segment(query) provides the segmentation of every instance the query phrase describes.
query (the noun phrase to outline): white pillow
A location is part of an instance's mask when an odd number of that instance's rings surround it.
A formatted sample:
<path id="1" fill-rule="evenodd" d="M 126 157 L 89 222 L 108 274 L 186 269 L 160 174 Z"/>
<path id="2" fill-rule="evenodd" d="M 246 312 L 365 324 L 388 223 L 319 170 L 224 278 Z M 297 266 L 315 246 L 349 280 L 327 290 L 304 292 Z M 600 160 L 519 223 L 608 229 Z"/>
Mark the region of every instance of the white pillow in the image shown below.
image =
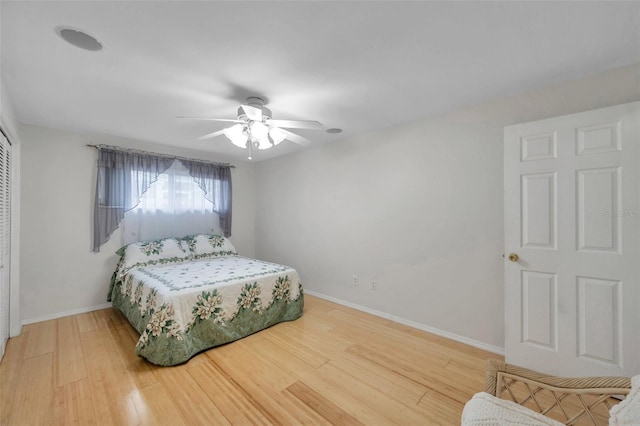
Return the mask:
<path id="1" fill-rule="evenodd" d="M 193 259 L 197 259 L 226 256 L 237 255 L 235 248 L 229 240 L 223 236 L 217 235 L 198 234 L 193 236 L 185 237 L 184 239 L 188 244 L 191 256 Z"/>
<path id="2" fill-rule="evenodd" d="M 474 395 L 465 405 L 463 410 L 461 422 L 462 426 L 508 426 L 512 425 L 525 426 L 563 426 L 563 424 L 521 405 L 515 403 L 515 402 L 498 398 L 485 392 L 481 392 Z"/>
<path id="3" fill-rule="evenodd" d="M 612 426 L 635 426 L 640 425 L 640 375 L 639 375 L 632 378 L 632 390 L 623 401 L 611 408 L 610 412 L 609 425 Z"/>
<path id="4" fill-rule="evenodd" d="M 160 264 L 175 263 L 190 259 L 189 252 L 183 248 L 182 242 L 174 238 L 168 238 L 160 240 L 132 243 L 122 249 L 123 255 L 118 275 L 121 277 L 132 268 Z"/>

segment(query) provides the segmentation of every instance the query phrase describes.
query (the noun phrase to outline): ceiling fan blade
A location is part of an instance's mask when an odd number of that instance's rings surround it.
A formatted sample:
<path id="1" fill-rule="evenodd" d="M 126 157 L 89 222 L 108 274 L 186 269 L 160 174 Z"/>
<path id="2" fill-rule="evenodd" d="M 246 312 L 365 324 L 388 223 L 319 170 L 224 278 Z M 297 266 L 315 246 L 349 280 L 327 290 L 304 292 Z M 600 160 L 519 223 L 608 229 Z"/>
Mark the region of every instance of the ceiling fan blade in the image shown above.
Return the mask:
<path id="1" fill-rule="evenodd" d="M 323 125 L 318 121 L 300 120 L 273 120 L 273 119 L 269 121 L 269 124 L 281 128 L 286 128 L 309 129 L 322 129 Z"/>
<path id="2" fill-rule="evenodd" d="M 204 140 L 208 139 L 224 134 L 224 130 L 226 130 L 227 129 L 222 129 L 199 137 L 196 139 L 200 140 Z"/>
<path id="3" fill-rule="evenodd" d="M 201 120 L 212 121 L 225 122 L 240 123 L 244 122 L 242 120 L 234 119 L 219 119 L 215 118 L 199 117 L 178 116 L 177 116 L 177 118 L 182 119 L 188 119 Z"/>
<path id="4" fill-rule="evenodd" d="M 286 139 L 303 146 L 310 145 L 311 141 L 305 138 L 287 130 L 280 128 L 281 131 L 286 135 Z"/>
<path id="5" fill-rule="evenodd" d="M 263 114 L 261 109 L 247 105 L 241 105 L 241 107 L 249 120 L 258 121 L 262 121 Z"/>

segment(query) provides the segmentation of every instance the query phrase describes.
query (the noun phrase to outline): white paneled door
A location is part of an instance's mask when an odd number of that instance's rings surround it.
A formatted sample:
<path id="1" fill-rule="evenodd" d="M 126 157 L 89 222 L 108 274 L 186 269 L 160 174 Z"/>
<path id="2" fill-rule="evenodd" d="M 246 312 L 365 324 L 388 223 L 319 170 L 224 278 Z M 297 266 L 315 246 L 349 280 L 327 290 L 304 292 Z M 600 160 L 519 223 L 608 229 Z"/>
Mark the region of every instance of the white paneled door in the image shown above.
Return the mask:
<path id="1" fill-rule="evenodd" d="M 505 206 L 505 349 L 507 362 L 551 374 L 566 376 L 634 375 L 640 372 L 640 101 L 628 104 L 506 127 L 504 152 Z"/>
<path id="2" fill-rule="evenodd" d="M 11 208 L 11 147 L 4 135 L 0 132 L 0 359 L 2 358 L 9 335 L 9 312 L 10 266 Z"/>

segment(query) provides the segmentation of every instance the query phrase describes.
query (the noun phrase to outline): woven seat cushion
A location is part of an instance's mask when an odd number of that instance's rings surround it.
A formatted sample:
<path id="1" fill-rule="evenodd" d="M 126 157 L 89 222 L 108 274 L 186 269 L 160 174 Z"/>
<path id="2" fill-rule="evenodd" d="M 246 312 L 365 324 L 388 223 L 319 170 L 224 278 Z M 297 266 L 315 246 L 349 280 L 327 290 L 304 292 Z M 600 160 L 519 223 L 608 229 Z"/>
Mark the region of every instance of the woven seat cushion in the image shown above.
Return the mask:
<path id="1" fill-rule="evenodd" d="M 465 405 L 462 415 L 462 426 L 562 426 L 563 424 L 511 401 L 500 399 L 485 392 L 481 392 L 474 395 Z"/>

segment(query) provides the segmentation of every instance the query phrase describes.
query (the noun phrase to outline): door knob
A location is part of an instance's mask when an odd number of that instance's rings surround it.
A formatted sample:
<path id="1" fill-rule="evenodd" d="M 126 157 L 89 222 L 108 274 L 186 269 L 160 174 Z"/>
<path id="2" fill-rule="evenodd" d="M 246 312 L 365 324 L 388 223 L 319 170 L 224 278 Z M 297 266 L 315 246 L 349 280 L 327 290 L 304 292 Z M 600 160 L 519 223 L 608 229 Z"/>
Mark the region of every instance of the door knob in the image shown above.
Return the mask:
<path id="1" fill-rule="evenodd" d="M 515 253 L 509 253 L 508 258 L 509 260 L 513 262 L 517 262 L 519 260 L 519 256 Z"/>

